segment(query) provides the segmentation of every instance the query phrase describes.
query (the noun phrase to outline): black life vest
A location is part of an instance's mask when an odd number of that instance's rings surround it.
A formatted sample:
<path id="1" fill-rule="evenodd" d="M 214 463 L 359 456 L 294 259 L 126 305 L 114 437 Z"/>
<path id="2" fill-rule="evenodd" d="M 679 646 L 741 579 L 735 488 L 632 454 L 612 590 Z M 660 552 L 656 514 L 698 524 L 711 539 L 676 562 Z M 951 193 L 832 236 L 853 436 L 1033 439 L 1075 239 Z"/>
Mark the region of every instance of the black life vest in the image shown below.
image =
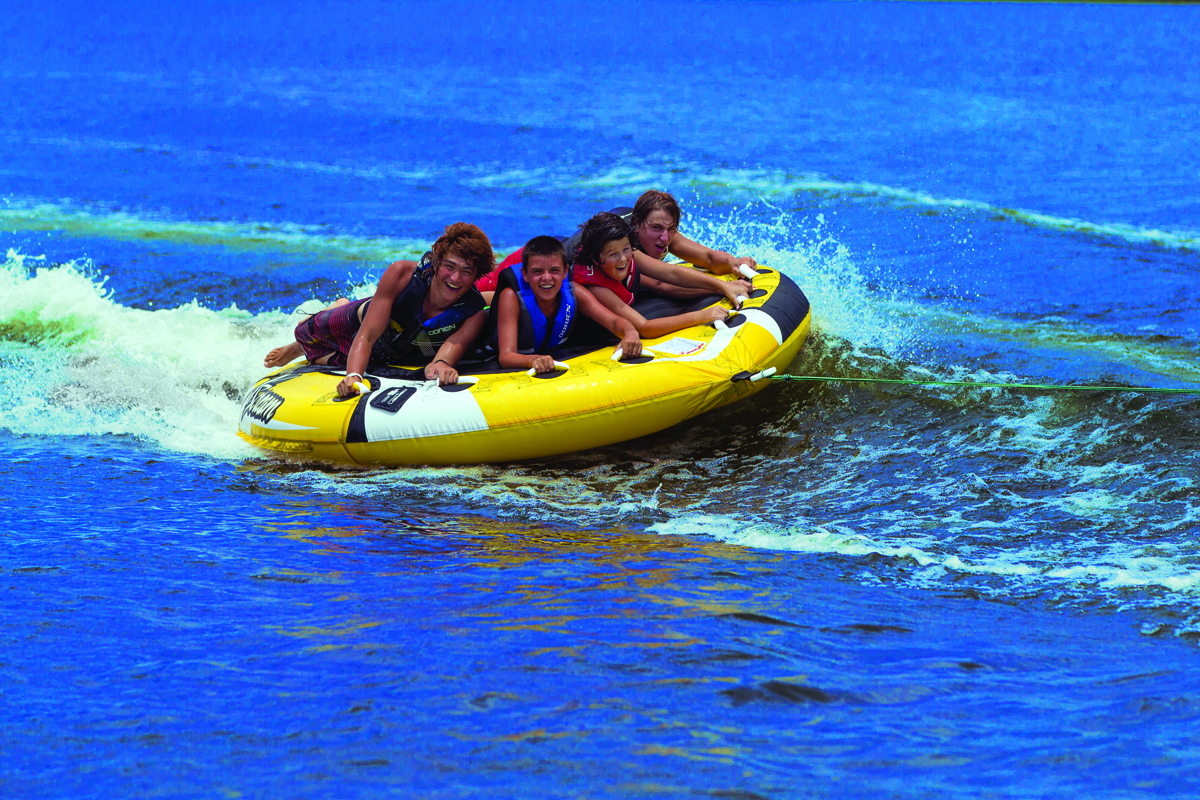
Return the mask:
<path id="1" fill-rule="evenodd" d="M 431 272 L 418 266 L 407 286 L 393 300 L 389 324 L 374 345 L 370 359 L 371 364 L 426 363 L 435 356 L 441 345 L 471 317 L 488 306 L 481 295 L 473 286 L 454 305 L 428 320 L 421 320 L 423 303 L 428 292 Z"/>

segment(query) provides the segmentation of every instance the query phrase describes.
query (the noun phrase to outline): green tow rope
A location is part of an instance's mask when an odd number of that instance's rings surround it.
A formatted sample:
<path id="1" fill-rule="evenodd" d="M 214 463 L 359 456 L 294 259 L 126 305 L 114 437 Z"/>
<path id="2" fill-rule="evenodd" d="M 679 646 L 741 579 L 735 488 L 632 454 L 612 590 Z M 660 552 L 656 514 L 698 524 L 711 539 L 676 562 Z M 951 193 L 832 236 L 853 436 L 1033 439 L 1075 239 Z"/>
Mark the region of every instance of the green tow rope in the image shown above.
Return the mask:
<path id="1" fill-rule="evenodd" d="M 786 374 L 762 375 L 777 380 L 835 383 L 841 382 L 953 387 L 990 388 L 1049 391 L 1094 391 L 1172 394 L 1200 394 L 1200 389 L 1082 385 L 1004 383 L 961 381 L 917 380 L 815 376 L 801 376 Z"/>

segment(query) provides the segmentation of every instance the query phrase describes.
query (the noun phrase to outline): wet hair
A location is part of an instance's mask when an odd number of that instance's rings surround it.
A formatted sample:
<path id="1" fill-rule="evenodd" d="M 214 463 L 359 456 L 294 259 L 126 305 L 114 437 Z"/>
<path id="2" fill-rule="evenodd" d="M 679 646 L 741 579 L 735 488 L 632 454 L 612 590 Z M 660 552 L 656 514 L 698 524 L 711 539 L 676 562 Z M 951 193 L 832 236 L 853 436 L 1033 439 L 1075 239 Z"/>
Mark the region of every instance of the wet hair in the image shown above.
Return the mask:
<path id="1" fill-rule="evenodd" d="M 638 249 L 638 240 L 635 228 L 619 215 L 608 212 L 600 212 L 593 216 L 582 226 L 580 242 L 575 258 L 576 263 L 594 266 L 599 265 L 601 254 L 607 244 L 621 239 L 628 238 L 633 248 Z"/>
<path id="2" fill-rule="evenodd" d="M 672 217 L 674 226 L 678 226 L 681 218 L 681 211 L 676 201 L 669 193 L 657 190 L 649 190 L 639 197 L 635 204 L 630 221 L 634 228 L 640 228 L 650 214 L 657 209 L 667 212 Z"/>
<path id="3" fill-rule="evenodd" d="M 522 269 L 533 256 L 559 256 L 565 268 L 566 264 L 566 254 L 561 241 L 553 236 L 543 235 L 535 237 L 525 244 L 522 253 Z"/>
<path id="4" fill-rule="evenodd" d="M 488 238 L 481 229 L 470 223 L 458 222 L 445 227 L 445 233 L 435 241 L 432 247 L 433 264 L 440 264 L 445 257 L 452 254 L 461 257 L 474 267 L 476 280 L 492 271 L 495 266 L 495 256 Z"/>

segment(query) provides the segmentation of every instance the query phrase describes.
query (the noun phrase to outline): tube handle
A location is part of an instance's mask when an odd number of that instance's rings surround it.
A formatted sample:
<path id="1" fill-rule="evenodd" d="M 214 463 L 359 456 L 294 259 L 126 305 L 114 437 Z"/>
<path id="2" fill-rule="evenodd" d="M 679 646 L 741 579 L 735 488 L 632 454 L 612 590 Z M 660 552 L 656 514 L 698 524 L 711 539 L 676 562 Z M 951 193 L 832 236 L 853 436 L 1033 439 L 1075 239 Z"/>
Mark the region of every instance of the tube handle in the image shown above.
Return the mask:
<path id="1" fill-rule="evenodd" d="M 555 371 L 569 371 L 571 367 L 567 363 L 555 361 L 554 364 Z M 537 372 L 535 368 L 530 368 L 526 374 L 531 377 L 535 376 Z"/>
<path id="2" fill-rule="evenodd" d="M 756 382 L 764 378 L 768 378 L 775 374 L 777 370 L 775 367 L 770 367 L 757 373 L 749 378 L 750 382 Z"/>

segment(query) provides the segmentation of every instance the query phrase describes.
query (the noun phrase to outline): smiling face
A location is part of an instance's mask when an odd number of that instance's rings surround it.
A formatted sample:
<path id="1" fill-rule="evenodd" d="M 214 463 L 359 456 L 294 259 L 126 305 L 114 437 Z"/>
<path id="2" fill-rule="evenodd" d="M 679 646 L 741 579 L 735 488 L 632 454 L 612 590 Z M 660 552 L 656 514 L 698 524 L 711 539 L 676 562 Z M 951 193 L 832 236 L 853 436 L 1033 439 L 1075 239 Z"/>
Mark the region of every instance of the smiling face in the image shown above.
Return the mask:
<path id="1" fill-rule="evenodd" d="M 619 282 L 623 282 L 629 275 L 633 256 L 632 247 L 628 237 L 606 242 L 599 255 L 599 267 L 607 276 Z"/>
<path id="2" fill-rule="evenodd" d="M 667 210 L 655 209 L 649 213 L 637 230 L 641 247 L 646 254 L 656 259 L 661 259 L 667 254 L 670 242 L 678 230 L 678 223 Z"/>
<path id="3" fill-rule="evenodd" d="M 442 259 L 432 276 L 429 292 L 433 305 L 444 308 L 453 305 L 473 286 L 476 278 L 476 271 L 469 261 L 456 253 L 448 253 Z"/>
<path id="4" fill-rule="evenodd" d="M 531 287 L 535 297 L 541 305 L 552 304 L 556 301 L 567 272 L 561 255 L 533 255 L 525 262 L 522 268 L 522 274 L 525 280 Z"/>

